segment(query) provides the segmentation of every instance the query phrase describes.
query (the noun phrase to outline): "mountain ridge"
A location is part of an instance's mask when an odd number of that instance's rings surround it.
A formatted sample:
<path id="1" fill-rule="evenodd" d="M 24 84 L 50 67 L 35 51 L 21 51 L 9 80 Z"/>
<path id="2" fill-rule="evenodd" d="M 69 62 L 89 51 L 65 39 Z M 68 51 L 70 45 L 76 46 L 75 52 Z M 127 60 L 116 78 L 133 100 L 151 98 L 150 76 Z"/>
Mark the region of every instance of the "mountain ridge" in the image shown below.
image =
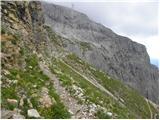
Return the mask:
<path id="1" fill-rule="evenodd" d="M 45 15 L 46 24 L 49 24 L 55 32 L 62 36 L 71 40 L 74 39 L 91 44 L 96 46 L 91 50 L 82 51 L 77 45 L 68 45 L 67 50 L 75 53 L 81 58 L 94 65 L 99 69 L 101 69 L 117 79 L 120 79 L 134 88 L 138 90 L 145 96 L 149 93 L 149 98 L 153 100 L 154 102 L 158 102 L 158 68 L 155 66 L 150 64 L 150 59 L 145 46 L 139 43 L 135 42 L 128 38 L 120 35 L 118 35 L 111 30 L 102 25 L 96 23 L 91 20 L 87 17 L 79 16 L 81 13 L 70 9 L 67 12 L 67 8 L 57 5 L 42 3 L 42 5 L 46 14 Z M 137 73 L 134 75 L 137 68 L 141 74 Z M 137 88 L 137 85 L 141 85 L 141 81 L 143 81 L 143 87 L 142 85 Z M 54 11 L 54 9 L 59 9 L 53 13 L 49 11 Z M 97 61 L 93 57 L 97 55 Z M 126 72 L 127 74 L 121 75 Z M 117 64 L 111 64 L 113 63 L 119 63 Z M 112 72 L 110 68 L 113 68 Z M 138 82 L 135 84 L 136 80 Z M 145 66 L 145 69 L 142 67 Z M 141 72 L 145 71 L 145 73 Z M 155 75 L 153 71 L 155 71 Z M 146 87 L 144 87 L 145 85 L 146 83 Z M 153 88 L 152 90 L 151 85 Z"/>

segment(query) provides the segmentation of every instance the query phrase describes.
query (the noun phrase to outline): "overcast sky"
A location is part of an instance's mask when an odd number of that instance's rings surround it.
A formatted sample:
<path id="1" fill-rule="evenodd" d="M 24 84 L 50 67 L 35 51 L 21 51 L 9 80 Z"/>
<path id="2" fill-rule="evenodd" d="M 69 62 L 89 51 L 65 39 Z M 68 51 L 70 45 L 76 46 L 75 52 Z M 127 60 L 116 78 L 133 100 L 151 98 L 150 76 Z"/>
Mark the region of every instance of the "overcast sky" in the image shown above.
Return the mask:
<path id="1" fill-rule="evenodd" d="M 139 2 L 140 0 L 123 0 L 123 2 L 117 2 L 117 0 L 108 0 L 106 3 L 106 0 L 86 0 L 81 0 L 81 2 L 75 2 L 80 0 L 58 0 L 58 3 L 54 0 L 49 0 L 49 1 L 54 3 L 60 5 L 72 8 L 76 10 L 86 14 L 91 19 L 97 22 L 102 24 L 107 27 L 108 27 L 118 34 L 126 36 L 130 38 L 134 41 L 138 42 L 145 45 L 149 54 L 152 63 L 158 66 L 158 52 L 160 55 L 160 49 L 159 44 L 160 46 L 160 40 L 158 40 L 158 0 L 142 0 Z"/>

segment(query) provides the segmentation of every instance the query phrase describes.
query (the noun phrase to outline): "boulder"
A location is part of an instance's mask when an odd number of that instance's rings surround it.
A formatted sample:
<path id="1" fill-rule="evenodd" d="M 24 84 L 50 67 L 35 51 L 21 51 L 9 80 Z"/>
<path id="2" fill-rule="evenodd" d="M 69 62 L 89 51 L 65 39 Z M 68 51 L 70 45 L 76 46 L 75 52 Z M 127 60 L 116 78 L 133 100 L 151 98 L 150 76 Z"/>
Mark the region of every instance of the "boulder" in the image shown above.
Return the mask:
<path id="1" fill-rule="evenodd" d="M 20 114 L 20 109 L 14 109 L 13 111 L 9 110 L 3 109 L 1 111 L 1 118 L 4 119 L 25 119 L 25 117 L 24 116 Z"/>
<path id="2" fill-rule="evenodd" d="M 38 85 L 33 85 L 33 88 L 36 88 L 37 86 Z"/>
<path id="3" fill-rule="evenodd" d="M 9 110 L 2 109 L 1 112 L 1 119 L 8 119 L 12 118 L 12 117 L 14 113 L 13 111 Z"/>
<path id="4" fill-rule="evenodd" d="M 13 114 L 12 118 L 15 119 L 24 119 L 26 118 L 22 115 L 18 113 L 19 114 Z"/>
<path id="5" fill-rule="evenodd" d="M 112 113 L 111 112 L 107 112 L 106 114 L 111 117 L 112 115 Z"/>
<path id="6" fill-rule="evenodd" d="M 36 109 L 29 109 L 27 112 L 28 117 L 33 118 L 40 118 L 41 117 Z"/>
<path id="7" fill-rule="evenodd" d="M 45 87 L 43 87 L 41 92 L 43 93 L 41 94 L 48 94 L 49 90 Z"/>
<path id="8" fill-rule="evenodd" d="M 11 73 L 7 70 L 3 70 L 4 74 L 5 75 L 9 75 Z"/>
<path id="9" fill-rule="evenodd" d="M 40 104 L 41 102 L 42 107 L 44 107 L 48 108 L 52 106 L 54 104 L 56 104 L 56 100 L 55 99 L 50 97 L 48 93 L 50 91 L 45 87 L 43 87 L 41 91 L 41 96 L 39 100 Z"/>
<path id="10" fill-rule="evenodd" d="M 34 67 L 30 66 L 28 67 L 31 69 Z"/>
<path id="11" fill-rule="evenodd" d="M 72 117 L 74 114 L 74 113 L 70 110 L 68 110 Z"/>
<path id="12" fill-rule="evenodd" d="M 52 106 L 52 99 L 48 96 L 50 95 L 44 95 L 46 96 L 41 96 L 43 97 L 39 99 L 41 100 L 39 100 L 43 107 L 44 107 L 48 108 Z"/>
<path id="13" fill-rule="evenodd" d="M 8 103 L 13 105 L 17 105 L 18 101 L 15 99 L 7 99 L 7 101 Z"/>
<path id="14" fill-rule="evenodd" d="M 13 84 L 17 84 L 18 82 L 18 80 L 13 80 L 12 82 Z"/>

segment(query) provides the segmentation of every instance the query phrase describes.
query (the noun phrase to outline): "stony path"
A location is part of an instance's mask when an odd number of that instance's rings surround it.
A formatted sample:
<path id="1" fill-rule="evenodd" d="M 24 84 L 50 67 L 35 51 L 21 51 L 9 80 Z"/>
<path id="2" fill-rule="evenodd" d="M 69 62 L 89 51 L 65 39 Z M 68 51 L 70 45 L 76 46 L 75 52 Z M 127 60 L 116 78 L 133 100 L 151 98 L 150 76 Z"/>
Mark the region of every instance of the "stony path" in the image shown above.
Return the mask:
<path id="1" fill-rule="evenodd" d="M 90 118 L 90 119 L 94 118 L 94 116 L 87 112 L 88 105 L 87 107 L 87 105 L 82 105 L 78 104 L 78 101 L 72 97 L 70 95 L 68 91 L 66 90 L 65 89 L 65 88 L 61 86 L 60 82 L 56 76 L 50 72 L 49 68 L 41 62 L 39 65 L 44 74 L 48 76 L 53 82 L 54 83 L 54 87 L 56 90 L 56 91 L 59 95 L 61 99 L 64 104 L 68 109 L 71 114 L 72 114 L 72 118 L 74 119 L 75 117 L 75 119 L 82 118 Z"/>
<path id="2" fill-rule="evenodd" d="M 149 101 L 146 99 L 145 99 L 150 112 L 150 119 L 153 119 L 153 114 L 149 104 Z"/>
<path id="3" fill-rule="evenodd" d="M 66 65 L 71 69 L 84 78 L 88 81 L 93 85 L 96 87 L 110 96 L 115 100 L 119 102 L 121 106 L 125 106 L 124 105 L 123 103 L 119 101 L 120 100 L 109 91 L 106 89 L 94 79 L 90 79 L 88 78 L 84 75 L 76 70 L 72 67 L 70 66 L 62 60 L 60 61 L 62 62 Z"/>

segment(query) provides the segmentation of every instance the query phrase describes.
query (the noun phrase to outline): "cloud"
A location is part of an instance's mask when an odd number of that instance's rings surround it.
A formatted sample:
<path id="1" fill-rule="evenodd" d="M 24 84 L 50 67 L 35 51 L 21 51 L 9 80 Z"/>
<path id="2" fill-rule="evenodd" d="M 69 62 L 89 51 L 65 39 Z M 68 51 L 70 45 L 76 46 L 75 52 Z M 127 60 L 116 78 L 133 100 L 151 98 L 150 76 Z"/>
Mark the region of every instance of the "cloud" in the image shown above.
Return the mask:
<path id="1" fill-rule="evenodd" d="M 158 28 L 157 30 L 158 22 L 158 6 L 157 2 L 134 2 L 136 3 L 128 2 L 73 2 L 74 6 L 74 9 L 84 13 L 88 15 L 91 19 L 104 25 L 111 28 L 117 32 L 118 31 L 126 33 L 129 35 L 137 34 L 147 36 L 154 35 L 158 33 Z M 71 3 L 67 2 L 56 2 L 56 4 L 59 4 L 64 6 L 71 7 Z"/>
<path id="2" fill-rule="evenodd" d="M 145 36 L 131 35 L 128 37 L 130 38 L 134 41 L 135 41 L 142 44 L 146 46 L 147 51 L 150 57 L 150 62 L 158 67 L 159 67 L 159 63 L 160 55 L 159 57 L 160 49 L 160 44 L 159 35 L 157 34 L 158 35 L 150 36 Z M 125 36 L 127 36 L 123 33 L 120 33 Z"/>
<path id="3" fill-rule="evenodd" d="M 158 53 L 160 53 L 160 46 L 159 48 L 160 42 L 158 34 L 157 36 L 146 37 L 136 36 L 130 36 L 131 39 L 135 41 L 145 45 L 147 49 L 148 54 L 150 55 L 151 59 L 158 59 L 159 55 L 158 57 Z"/>
<path id="4" fill-rule="evenodd" d="M 111 26 L 110 27 L 117 32 L 120 32 L 125 33 L 128 35 L 134 35 L 149 36 L 158 34 L 158 27 L 157 29 L 158 23 L 158 6 L 150 3 L 139 4 L 135 3 L 134 5 L 130 3 L 127 3 L 122 5 L 118 4 L 117 5 L 116 4 L 117 8 L 116 10 L 111 8 L 109 8 L 113 10 L 114 11 L 109 11 L 113 14 L 114 14 L 114 17 L 112 17 L 113 15 L 109 16 L 110 18 L 111 16 L 110 21 L 113 22 Z M 117 7 L 120 6 L 122 7 Z"/>

